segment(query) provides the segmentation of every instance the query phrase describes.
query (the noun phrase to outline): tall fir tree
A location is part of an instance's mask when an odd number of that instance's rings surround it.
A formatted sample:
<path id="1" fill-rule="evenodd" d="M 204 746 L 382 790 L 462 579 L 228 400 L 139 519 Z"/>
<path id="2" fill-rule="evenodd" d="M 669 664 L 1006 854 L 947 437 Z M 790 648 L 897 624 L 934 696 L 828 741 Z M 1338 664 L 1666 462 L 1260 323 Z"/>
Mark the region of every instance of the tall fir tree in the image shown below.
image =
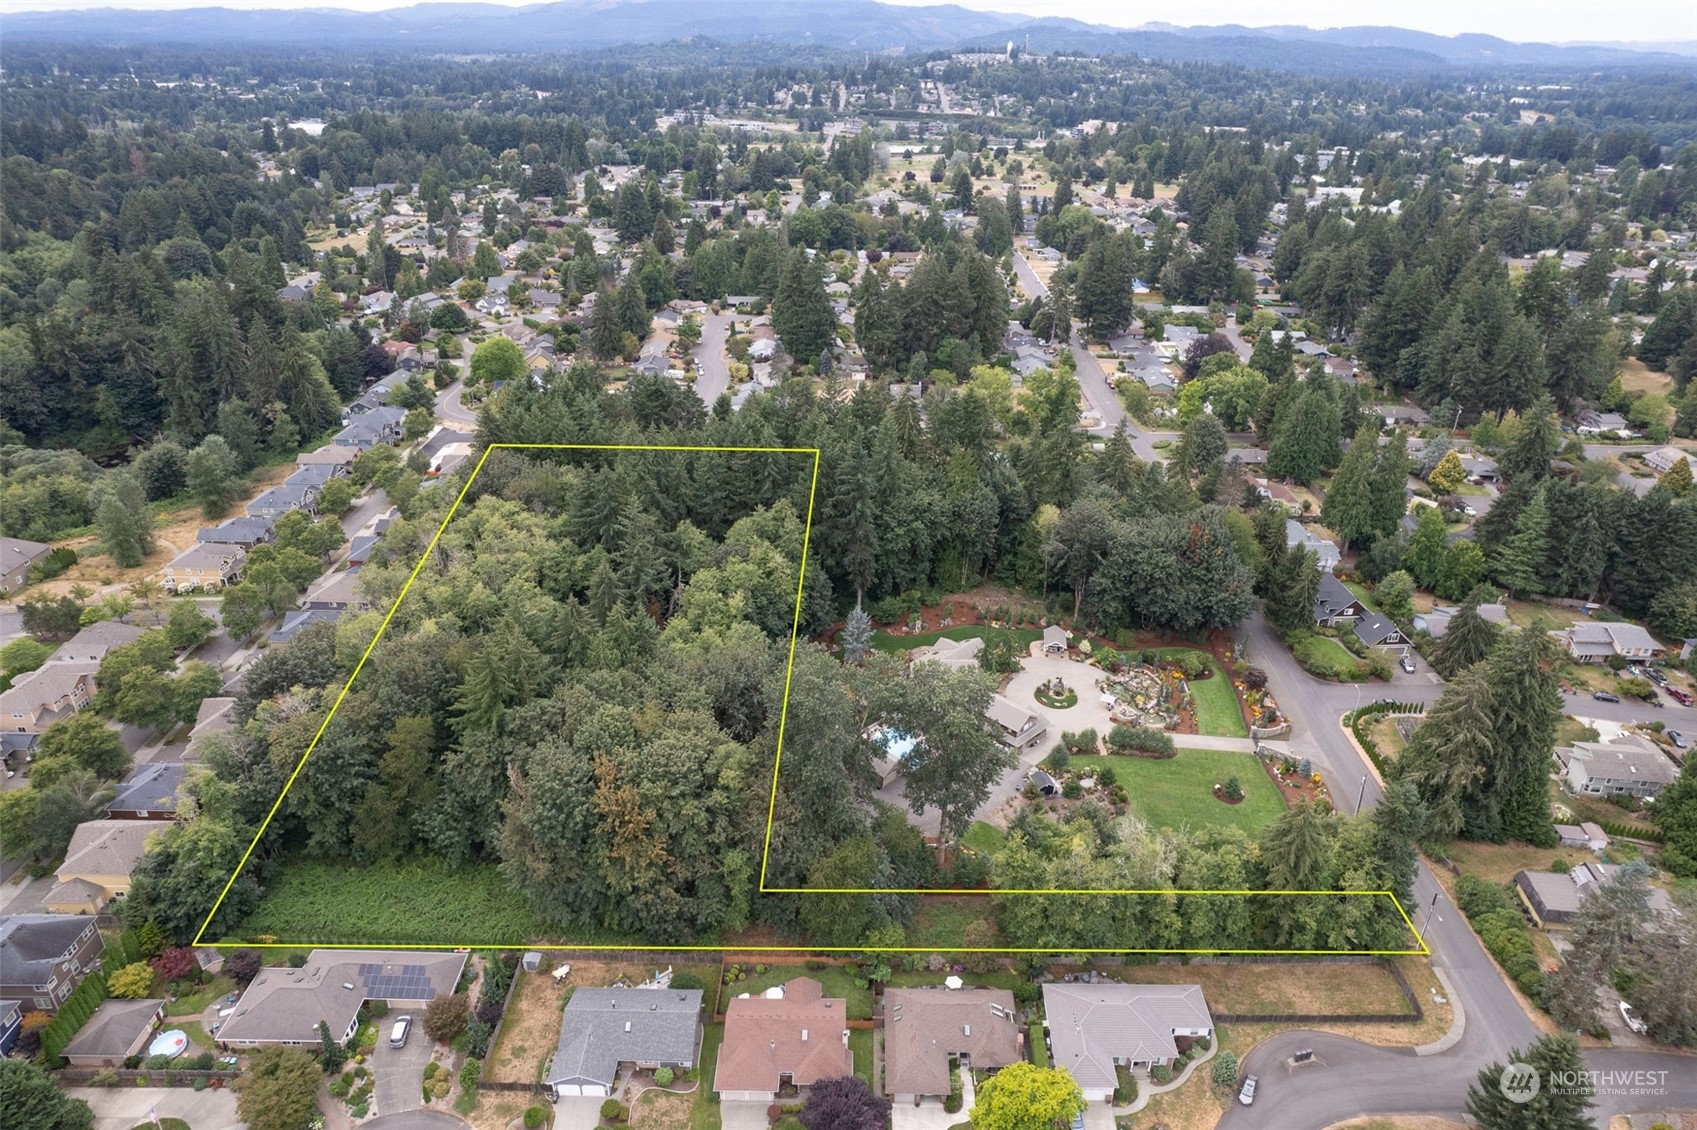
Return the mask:
<path id="1" fill-rule="evenodd" d="M 810 361 L 835 344 L 836 317 L 825 291 L 821 268 L 805 249 L 798 246 L 792 250 L 785 262 L 773 303 L 773 326 L 786 352 L 801 361 Z"/>

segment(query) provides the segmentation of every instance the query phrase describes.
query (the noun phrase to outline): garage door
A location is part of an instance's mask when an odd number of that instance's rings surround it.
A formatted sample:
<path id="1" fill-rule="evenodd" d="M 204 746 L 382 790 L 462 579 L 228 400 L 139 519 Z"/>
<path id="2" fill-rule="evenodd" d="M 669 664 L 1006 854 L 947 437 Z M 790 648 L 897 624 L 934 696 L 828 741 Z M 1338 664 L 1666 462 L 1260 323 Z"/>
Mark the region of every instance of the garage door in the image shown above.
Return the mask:
<path id="1" fill-rule="evenodd" d="M 582 1090 L 579 1086 L 568 1084 L 555 1084 L 554 1089 L 557 1097 L 576 1097 L 581 1096 Z"/>

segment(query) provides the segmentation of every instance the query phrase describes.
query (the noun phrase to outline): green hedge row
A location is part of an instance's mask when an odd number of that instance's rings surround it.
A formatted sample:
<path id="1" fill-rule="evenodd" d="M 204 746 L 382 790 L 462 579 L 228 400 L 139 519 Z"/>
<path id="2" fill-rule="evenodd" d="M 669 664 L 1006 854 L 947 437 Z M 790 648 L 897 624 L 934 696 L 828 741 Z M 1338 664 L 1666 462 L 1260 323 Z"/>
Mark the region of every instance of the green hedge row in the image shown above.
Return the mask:
<path id="1" fill-rule="evenodd" d="M 1642 840 L 1659 844 L 1666 842 L 1664 834 L 1658 829 L 1626 824 L 1614 821 L 1603 821 L 1598 824 L 1610 836 Z"/>
<path id="2" fill-rule="evenodd" d="M 1517 902 L 1506 886 L 1490 883 L 1475 876 L 1463 874 L 1456 881 L 1456 902 L 1471 923 L 1489 952 L 1493 955 L 1521 990 L 1541 1005 L 1544 974 L 1539 965 L 1525 919 Z"/>
<path id="3" fill-rule="evenodd" d="M 47 1063 L 56 1064 L 65 1048 L 108 995 L 105 978 L 102 973 L 96 972 L 88 975 L 68 997 L 53 1020 L 42 1029 L 42 1053 Z"/>
<path id="4" fill-rule="evenodd" d="M 1368 733 L 1366 724 L 1369 719 L 1382 714 L 1397 713 L 1423 714 L 1426 705 L 1418 703 L 1386 703 L 1369 704 L 1354 711 L 1350 718 L 1350 726 L 1355 738 L 1383 778 L 1388 776 L 1387 766 L 1383 762 L 1376 742 Z"/>

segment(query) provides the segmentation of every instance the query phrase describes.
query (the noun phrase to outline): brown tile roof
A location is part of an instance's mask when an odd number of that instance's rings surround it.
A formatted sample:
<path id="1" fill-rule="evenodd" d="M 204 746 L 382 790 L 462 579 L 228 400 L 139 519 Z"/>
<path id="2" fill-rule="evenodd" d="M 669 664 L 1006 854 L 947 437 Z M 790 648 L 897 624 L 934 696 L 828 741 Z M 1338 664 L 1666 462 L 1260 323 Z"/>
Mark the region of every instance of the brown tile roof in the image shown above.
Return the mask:
<path id="1" fill-rule="evenodd" d="M 780 1073 L 790 1075 L 795 1086 L 806 1086 L 825 1079 L 853 1074 L 853 1057 L 847 1045 L 846 1000 L 823 997 L 819 981 L 802 976 L 785 983 L 781 999 L 760 996 L 732 999 L 726 1009 L 725 1031 L 714 1080 L 715 1091 L 777 1091 Z"/>
<path id="2" fill-rule="evenodd" d="M 945 1095 L 950 1091 L 949 1057 L 969 1054 L 973 1069 L 994 1070 L 1016 1061 L 1020 1057 L 1017 1021 L 1012 993 L 1001 989 L 903 989 L 888 989 L 885 994 L 885 1090 L 887 1094 Z"/>

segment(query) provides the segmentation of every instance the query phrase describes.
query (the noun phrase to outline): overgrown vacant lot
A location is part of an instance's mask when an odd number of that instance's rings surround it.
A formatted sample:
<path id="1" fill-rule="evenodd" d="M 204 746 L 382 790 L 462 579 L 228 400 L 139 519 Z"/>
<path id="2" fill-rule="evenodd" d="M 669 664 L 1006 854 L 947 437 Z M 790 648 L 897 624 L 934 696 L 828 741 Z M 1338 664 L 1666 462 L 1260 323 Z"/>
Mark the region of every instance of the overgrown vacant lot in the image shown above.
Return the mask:
<path id="1" fill-rule="evenodd" d="M 1409 1013 L 1409 1005 L 1388 969 L 1379 962 L 1365 963 L 1172 964 L 1139 965 L 1103 970 L 1119 981 L 1147 984 L 1200 984 L 1210 1009 L 1217 1013 L 1261 1015 L 1300 1014 L 1348 1015 Z"/>
<path id="2" fill-rule="evenodd" d="M 1073 765 L 1082 771 L 1100 761 L 1113 767 L 1117 781 L 1129 791 L 1133 811 L 1155 826 L 1197 828 L 1210 825 L 1234 825 L 1252 833 L 1278 817 L 1285 806 L 1263 768 L 1252 755 L 1227 751 L 1180 750 L 1173 759 L 1153 759 L 1123 756 L 1078 758 Z M 1245 794 L 1242 802 L 1231 806 L 1214 798 L 1212 787 L 1236 776 Z"/>

